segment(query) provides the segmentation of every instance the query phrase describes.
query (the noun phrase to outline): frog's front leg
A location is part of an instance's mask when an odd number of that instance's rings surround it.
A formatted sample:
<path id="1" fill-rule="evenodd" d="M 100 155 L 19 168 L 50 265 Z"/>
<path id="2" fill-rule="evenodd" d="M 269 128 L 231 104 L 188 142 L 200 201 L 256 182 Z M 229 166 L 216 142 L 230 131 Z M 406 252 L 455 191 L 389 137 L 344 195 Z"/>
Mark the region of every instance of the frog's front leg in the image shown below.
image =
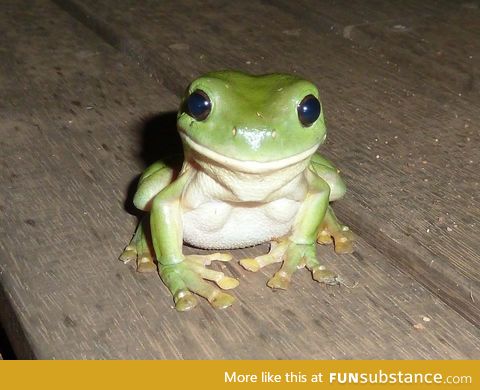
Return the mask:
<path id="1" fill-rule="evenodd" d="M 144 171 L 139 180 L 138 188 L 134 197 L 134 204 L 139 209 L 148 212 L 150 211 L 152 202 L 156 195 L 166 187 L 171 184 L 176 174 L 180 170 L 183 161 L 183 157 L 174 154 L 152 164 Z M 124 250 L 119 259 L 125 263 L 136 260 L 137 272 L 152 272 L 158 270 L 154 260 L 154 254 L 151 237 L 150 226 L 150 217 L 148 214 L 143 217 L 138 225 L 134 235 L 129 244 Z"/>
<path id="2" fill-rule="evenodd" d="M 151 231 L 153 244 L 158 263 L 159 274 L 173 296 L 176 309 L 180 311 L 186 311 L 197 305 L 197 299 L 192 293 L 205 297 L 215 308 L 224 308 L 230 306 L 234 300 L 233 296 L 225 293 L 204 281 L 204 279 L 214 281 L 220 287 L 224 289 L 230 289 L 238 286 L 238 281 L 225 275 L 221 272 L 208 269 L 204 267 L 210 264 L 212 260 L 229 261 L 232 256 L 223 254 L 216 254 L 203 256 L 199 255 L 183 255 L 182 250 L 183 234 L 181 200 L 181 195 L 189 177 L 188 171 L 163 190 L 153 199 L 150 217 Z"/>
<path id="3" fill-rule="evenodd" d="M 330 205 L 327 209 L 324 219 L 319 229 L 317 238 L 317 242 L 321 244 L 333 244 L 336 253 L 353 253 L 354 235 L 347 226 L 341 224 L 336 217 Z M 330 201 L 334 201 L 343 197 L 346 190 L 345 184 L 340 176 L 338 171 L 329 160 L 317 153 L 312 157 L 310 167 L 313 172 L 327 182 L 330 188 Z"/>
<path id="4" fill-rule="evenodd" d="M 245 268 L 251 271 L 256 271 L 260 268 L 269 264 L 283 261 L 282 266 L 268 282 L 267 285 L 272 288 L 285 289 L 287 288 L 295 271 L 306 266 L 311 272 L 314 280 L 331 285 L 338 284 L 337 275 L 318 262 L 316 255 L 316 242 L 318 230 L 326 213 L 329 202 L 330 188 L 326 182 L 311 171 L 306 172 L 309 188 L 309 193 L 300 208 L 293 225 L 291 235 L 287 238 L 282 239 L 272 247 L 269 254 L 252 259 L 244 259 L 239 263 Z"/>

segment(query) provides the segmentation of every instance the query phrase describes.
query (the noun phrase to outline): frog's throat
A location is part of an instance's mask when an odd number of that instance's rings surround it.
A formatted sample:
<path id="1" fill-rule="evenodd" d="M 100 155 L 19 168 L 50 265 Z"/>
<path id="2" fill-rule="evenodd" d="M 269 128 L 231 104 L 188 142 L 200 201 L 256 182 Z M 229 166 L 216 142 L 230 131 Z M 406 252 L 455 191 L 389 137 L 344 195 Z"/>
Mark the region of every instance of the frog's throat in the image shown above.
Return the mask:
<path id="1" fill-rule="evenodd" d="M 248 160 L 239 160 L 223 155 L 197 143 L 182 131 L 178 131 L 186 145 L 201 156 L 213 161 L 214 162 L 235 171 L 250 173 L 264 173 L 276 171 L 298 163 L 311 157 L 317 150 L 321 143 L 315 144 L 310 148 L 302 152 L 286 158 L 272 161 L 263 162 Z"/>

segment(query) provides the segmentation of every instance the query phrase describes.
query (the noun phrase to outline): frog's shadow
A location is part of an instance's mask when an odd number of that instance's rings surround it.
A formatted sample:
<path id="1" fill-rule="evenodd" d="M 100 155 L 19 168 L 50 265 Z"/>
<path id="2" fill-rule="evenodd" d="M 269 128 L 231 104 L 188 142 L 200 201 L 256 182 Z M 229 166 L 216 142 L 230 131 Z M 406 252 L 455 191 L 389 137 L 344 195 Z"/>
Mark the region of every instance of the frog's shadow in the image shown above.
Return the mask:
<path id="1" fill-rule="evenodd" d="M 172 166 L 172 159 L 168 159 L 167 156 L 178 155 L 183 155 L 183 150 L 181 140 L 176 128 L 176 121 L 177 111 L 170 111 L 151 116 L 144 119 L 137 130 L 141 135 L 141 149 L 138 155 L 139 159 L 142 161 L 145 168 L 157 161 L 164 161 L 166 165 L 176 168 L 176 166 Z M 127 190 L 127 196 L 124 203 L 124 208 L 127 212 L 140 218 L 143 214 L 133 205 L 133 198 L 135 194 L 141 174 L 140 172 L 130 183 Z"/>

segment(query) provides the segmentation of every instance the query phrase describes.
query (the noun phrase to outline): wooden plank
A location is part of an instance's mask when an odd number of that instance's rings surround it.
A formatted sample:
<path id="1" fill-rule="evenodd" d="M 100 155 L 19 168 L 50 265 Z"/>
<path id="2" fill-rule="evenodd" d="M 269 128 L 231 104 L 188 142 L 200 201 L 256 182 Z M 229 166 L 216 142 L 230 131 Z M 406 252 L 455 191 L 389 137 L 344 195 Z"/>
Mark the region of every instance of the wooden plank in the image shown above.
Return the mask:
<path id="1" fill-rule="evenodd" d="M 277 0 L 273 2 L 265 1 L 263 2 L 277 8 L 283 12 L 294 16 L 297 20 L 303 22 L 299 27 L 300 31 L 305 23 L 315 28 L 316 31 L 323 31 L 341 35 L 348 34 L 352 27 L 362 25 L 368 25 L 375 23 L 401 20 L 414 18 L 420 15 L 433 15 L 437 13 L 439 9 L 445 11 L 458 8 L 458 5 L 452 3 L 447 0 L 439 1 L 428 1 L 404 0 L 400 3 L 380 0 L 348 1 L 350 0 L 324 0 L 320 1 L 304 0 L 300 0 L 293 2 L 286 0 Z"/>
<path id="2" fill-rule="evenodd" d="M 89 276 L 96 276 L 95 265 L 110 255 L 114 276 L 119 242 L 127 240 L 137 219 L 122 209 L 130 182 L 144 166 L 139 158 L 142 136 L 140 132 L 146 120 L 161 107 L 169 107 L 177 99 L 167 93 L 159 97 L 157 87 L 141 72 L 128 72 L 132 67 L 129 61 L 53 5 L 39 1 L 29 3 L 8 1 L 1 4 L 0 118 L 1 150 L 0 238 L 0 312 L 1 320 L 17 354 L 21 358 L 50 357 L 48 346 L 56 342 L 58 350 L 67 338 L 82 344 L 82 331 L 72 332 L 69 306 L 77 305 L 76 313 L 81 316 L 79 300 L 85 299 L 89 284 Z M 120 220 L 113 221 L 106 216 L 116 212 Z M 102 288 L 97 299 L 92 291 L 90 297 L 96 302 L 102 297 Z M 94 263 L 85 259 L 89 252 Z M 79 268 L 70 270 L 71 264 L 76 264 Z M 101 184 L 116 183 L 115 187 Z M 84 275 L 80 281 L 76 274 Z M 50 312 L 58 312 L 50 318 Z M 112 279 L 109 284 L 119 283 Z"/>
<path id="3" fill-rule="evenodd" d="M 361 239 L 353 256 L 335 256 L 329 248 L 319 248 L 319 256 L 334 268 L 350 283 L 359 282 L 356 288 L 322 288 L 305 272 L 298 273 L 289 292 L 274 293 L 264 285 L 274 266 L 258 274 L 246 273 L 235 263 L 226 265 L 228 271 L 242 280 L 236 292 L 237 304 L 225 311 L 214 311 L 204 302 L 192 313 L 177 313 L 171 307 L 171 297 L 156 275 L 141 275 L 115 259 L 129 238 L 136 220 L 124 210 L 125 198 L 132 181 L 152 154 L 145 155 L 154 133 L 171 124 L 171 116 L 159 115 L 152 119 L 151 113 L 174 109 L 179 100 L 169 91 L 186 82 L 191 75 L 176 69 L 178 63 L 172 63 L 160 80 L 170 78 L 169 84 L 153 83 L 149 77 L 78 23 L 52 5 L 39 1 L 3 1 L 0 24 L 6 28 L 0 39 L 0 75 L 10 75 L 1 79 L 0 98 L 0 189 L 0 283 L 5 293 L 0 295 L 0 315 L 18 356 L 61 359 L 76 358 L 478 358 L 480 349 L 479 330 L 406 274 L 395 269 L 378 251 Z M 256 248 L 233 252 L 236 258 L 267 250 L 264 245 Z M 346 152 L 332 142 L 330 146 L 334 157 Z M 225 55 L 224 67 L 239 59 L 232 52 L 232 59 Z M 329 81 L 328 96 L 334 97 L 335 86 Z M 341 201 L 339 209 L 349 203 Z"/>
<path id="4" fill-rule="evenodd" d="M 420 83 L 436 85 L 437 89 L 445 89 L 473 102 L 477 102 L 479 97 L 477 56 L 480 51 L 480 45 L 478 38 L 480 31 L 480 5 L 473 3 L 465 3 L 460 6 L 453 2 L 454 6 L 428 16 L 420 14 L 409 18 L 394 18 L 376 23 L 351 25 L 348 34 L 348 38 L 368 49 L 390 59 L 401 69 L 408 69 L 409 73 Z"/>
<path id="5" fill-rule="evenodd" d="M 367 52 L 363 46 L 353 46 L 334 35 L 325 35 L 320 27 L 328 18 L 339 25 L 359 19 L 359 7 L 346 10 L 348 17 L 340 18 L 342 8 L 317 7 L 318 2 L 305 1 L 298 7 L 309 17 L 301 18 L 283 2 L 255 2 L 242 3 L 204 2 L 200 13 L 192 20 L 189 1 L 153 6 L 141 3 L 113 8 L 90 0 L 72 0 L 61 3 L 75 16 L 87 22 L 101 34 L 104 28 L 116 36 L 117 47 L 132 55 L 159 79 L 175 80 L 166 84 L 175 93 L 196 74 L 216 68 L 237 68 L 257 73 L 276 71 L 298 72 L 317 82 L 322 89 L 330 128 L 330 142 L 325 153 L 339 161 L 349 184 L 350 194 L 339 211 L 356 230 L 393 261 L 394 265 L 407 272 L 476 325 L 480 322 L 480 308 L 475 298 L 480 295 L 479 272 L 480 253 L 475 231 L 479 217 L 478 190 L 478 135 L 473 126 L 480 117 L 470 96 L 476 92 L 460 94 L 439 78 L 434 84 L 417 68 L 403 67 L 376 52 Z M 468 16 L 460 5 L 447 2 L 424 2 L 420 5 L 401 2 L 372 8 L 373 19 L 396 25 L 396 14 L 409 20 L 436 13 L 441 18 L 457 10 L 457 26 L 465 17 L 478 27 L 478 18 Z M 478 46 L 459 46 L 447 67 L 454 69 L 464 66 L 476 68 L 469 58 L 478 58 Z M 398 42 L 386 41 L 404 57 L 404 64 L 412 60 Z M 465 43 L 474 33 L 451 27 Z M 141 26 L 129 27 L 130 20 L 142 20 Z M 448 30 L 450 24 L 444 23 L 441 28 Z M 429 69 L 430 60 L 421 69 Z"/>
<path id="6" fill-rule="evenodd" d="M 411 173 L 421 171 L 425 186 L 418 186 L 415 195 L 415 210 L 409 220 L 414 223 L 401 223 L 395 221 L 389 226 L 384 226 L 384 233 L 394 238 L 383 250 L 387 255 L 401 259 L 402 265 L 415 275 L 431 274 L 424 282 L 431 290 L 439 289 L 446 292 L 443 296 L 450 306 L 459 308 L 461 312 L 473 322 L 478 324 L 480 306 L 474 301 L 479 292 L 479 248 L 477 228 L 480 218 L 478 193 L 480 177 L 477 167 L 480 161 L 480 135 L 475 125 L 480 117 L 477 106 L 480 96 L 478 81 L 480 70 L 477 59 L 480 54 L 480 9 L 473 2 L 444 8 L 439 12 L 425 16 L 420 14 L 408 19 L 393 19 L 376 23 L 355 25 L 349 30 L 349 38 L 394 63 L 400 72 L 407 71 L 417 88 L 404 92 L 414 96 L 418 91 L 435 89 L 441 96 L 436 99 L 446 113 L 440 121 L 431 114 L 418 121 L 422 132 L 427 134 L 427 142 L 422 143 L 422 136 L 416 141 L 419 153 L 416 161 L 408 161 L 404 171 Z M 381 238 L 372 227 L 366 230 L 365 238 L 371 241 Z M 439 274 L 443 273 L 455 283 L 446 284 Z M 399 237 L 395 230 L 405 233 Z M 421 259 L 431 259 L 429 264 Z M 407 216 L 409 211 L 404 207 L 404 212 Z M 471 308 L 465 307 L 466 300 Z M 410 248 L 415 248 L 414 254 Z"/>

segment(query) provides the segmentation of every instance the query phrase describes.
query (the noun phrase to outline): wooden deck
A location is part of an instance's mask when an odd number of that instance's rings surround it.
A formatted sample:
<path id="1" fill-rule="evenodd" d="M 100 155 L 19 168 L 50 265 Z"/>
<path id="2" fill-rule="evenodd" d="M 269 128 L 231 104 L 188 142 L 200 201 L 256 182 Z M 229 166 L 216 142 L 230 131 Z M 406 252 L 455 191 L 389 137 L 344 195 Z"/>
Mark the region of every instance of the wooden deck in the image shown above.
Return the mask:
<path id="1" fill-rule="evenodd" d="M 219 1 L 133 2 L 81 0 L 44 1 L 4 0 L 0 6 L 0 320 L 18 358 L 65 359 L 151 358 L 156 359 L 292 359 L 350 359 L 361 358 L 480 359 L 480 169 L 480 39 L 480 3 L 427 0 L 395 2 L 369 0 L 364 2 L 296 0 L 234 2 Z M 251 275 L 233 261 L 226 270 L 240 279 L 235 306 L 216 312 L 205 301 L 189 314 L 173 311 L 171 298 L 157 275 L 142 275 L 116 260 L 137 223 L 130 199 L 139 173 L 171 144 L 163 135 L 175 126 L 172 117 L 187 82 L 207 70 L 236 68 L 254 73 L 287 72 L 302 74 L 320 87 L 329 129 L 328 141 L 321 150 L 341 168 L 348 186 L 347 196 L 333 206 L 338 214 L 360 236 L 353 255 L 335 255 L 330 248 L 319 248 L 319 256 L 355 288 L 318 286 L 306 272 L 298 272 L 289 292 L 273 292 L 264 284 L 276 267 Z M 266 251 L 266 245 L 232 252 L 237 259 Z"/>

